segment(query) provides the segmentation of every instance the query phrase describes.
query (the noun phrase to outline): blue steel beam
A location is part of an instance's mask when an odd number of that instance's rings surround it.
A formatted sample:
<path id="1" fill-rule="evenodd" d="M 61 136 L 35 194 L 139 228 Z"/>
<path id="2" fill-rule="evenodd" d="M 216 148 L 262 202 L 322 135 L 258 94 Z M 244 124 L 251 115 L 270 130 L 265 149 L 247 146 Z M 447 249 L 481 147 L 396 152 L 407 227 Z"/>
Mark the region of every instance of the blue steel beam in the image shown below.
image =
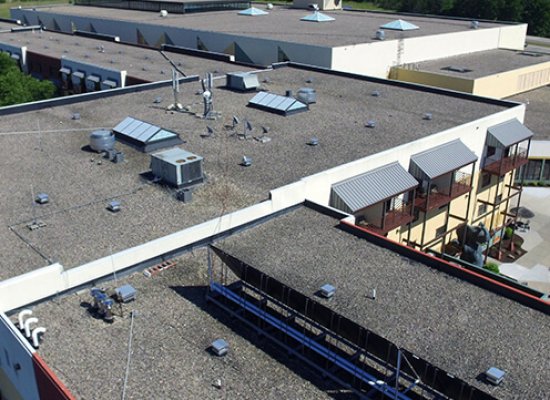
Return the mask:
<path id="1" fill-rule="evenodd" d="M 257 307 L 243 298 L 239 296 L 229 289 L 220 284 L 212 281 L 209 286 L 211 290 L 220 294 L 231 301 L 260 318 L 266 322 L 304 345 L 318 354 L 334 363 L 344 370 L 367 384 L 377 391 L 396 400 L 411 400 L 411 398 L 405 395 L 389 385 L 363 370 L 357 368 L 357 366 L 330 350 L 315 341 L 315 339 L 309 337 L 292 328 L 265 311 Z"/>

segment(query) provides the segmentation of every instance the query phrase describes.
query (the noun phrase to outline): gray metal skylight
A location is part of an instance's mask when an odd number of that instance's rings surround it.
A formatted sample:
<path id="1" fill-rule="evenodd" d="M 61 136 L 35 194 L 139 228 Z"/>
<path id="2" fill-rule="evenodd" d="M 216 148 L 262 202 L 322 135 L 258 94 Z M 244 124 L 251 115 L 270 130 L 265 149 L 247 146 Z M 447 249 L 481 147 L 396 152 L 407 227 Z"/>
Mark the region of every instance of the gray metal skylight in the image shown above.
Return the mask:
<path id="1" fill-rule="evenodd" d="M 256 94 L 248 103 L 249 106 L 280 114 L 285 115 L 306 111 L 308 110 L 308 106 L 295 98 L 284 96 L 262 91 Z"/>

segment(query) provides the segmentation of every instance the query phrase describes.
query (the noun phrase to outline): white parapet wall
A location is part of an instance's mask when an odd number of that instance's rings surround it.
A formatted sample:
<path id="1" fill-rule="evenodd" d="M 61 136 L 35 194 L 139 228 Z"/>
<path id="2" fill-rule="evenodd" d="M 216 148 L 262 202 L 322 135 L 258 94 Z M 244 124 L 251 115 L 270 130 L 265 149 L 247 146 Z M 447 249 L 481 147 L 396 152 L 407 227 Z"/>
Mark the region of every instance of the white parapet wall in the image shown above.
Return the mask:
<path id="1" fill-rule="evenodd" d="M 283 209 L 303 202 L 304 198 L 299 196 L 299 191 L 289 187 L 289 197 L 281 193 L 275 195 L 277 201 L 266 201 L 182 230 L 166 236 L 94 261 L 66 270 L 59 264 L 53 264 L 4 281 L 0 282 L 0 311 L 6 312 L 40 300 L 86 284 L 115 272 L 120 271 L 154 258 L 176 251 L 181 248 L 202 240 L 230 230 L 270 215 Z"/>

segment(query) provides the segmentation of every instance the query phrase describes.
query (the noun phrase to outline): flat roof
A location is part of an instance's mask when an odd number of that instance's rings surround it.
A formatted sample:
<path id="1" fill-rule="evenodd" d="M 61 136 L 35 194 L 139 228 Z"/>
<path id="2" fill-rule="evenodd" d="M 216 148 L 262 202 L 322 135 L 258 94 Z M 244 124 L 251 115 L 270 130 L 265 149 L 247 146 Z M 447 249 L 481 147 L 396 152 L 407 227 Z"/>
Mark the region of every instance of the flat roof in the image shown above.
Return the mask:
<path id="1" fill-rule="evenodd" d="M 332 385 L 301 365 L 298 359 L 291 360 L 268 340 L 262 340 L 253 332 L 232 319 L 223 311 L 205 301 L 207 280 L 206 267 L 206 251 L 201 249 L 178 258 L 176 266 L 150 278 L 145 277 L 141 272 L 107 283 L 113 289 L 129 282 L 136 290 L 136 300 L 122 306 L 123 318 L 116 314 L 114 323 L 109 324 L 92 316 L 87 308 L 92 300 L 87 290 L 33 306 L 33 314 L 48 331 L 38 353 L 77 399 L 117 399 L 121 397 L 126 369 L 132 310 L 136 312 L 132 332 L 132 349 L 126 391 L 126 398 L 177 398 L 188 399 L 257 398 L 260 393 L 263 399 L 329 399 Z M 224 357 L 213 356 L 208 350 L 211 342 L 222 337 L 229 345 L 229 353 Z M 221 390 L 214 386 L 218 378 L 222 384 Z M 116 305 L 115 312 L 120 313 Z"/>
<path id="2" fill-rule="evenodd" d="M 267 199 L 271 190 L 314 174 L 506 109 L 506 105 L 497 105 L 485 100 L 437 94 L 399 84 L 390 84 L 289 67 L 259 74 L 262 88 L 278 93 L 309 86 L 316 89 L 317 103 L 311 105 L 309 111 L 286 117 L 246 106 L 255 93 L 239 93 L 226 90 L 224 78 L 214 80 L 213 109 L 222 113 L 217 121 L 202 120 L 193 114 L 168 112 L 165 108 L 174 101 L 171 85 L 164 88 L 104 98 L 4 116 L 0 120 L 0 144 L 4 182 L 0 189 L 3 206 L 0 213 L 4 226 L 0 231 L 0 278 L 4 279 L 45 265 L 54 260 L 70 268 L 149 241 Z M 152 184 L 142 176 L 149 171 L 149 156 L 117 142 L 116 149 L 124 151 L 126 162 L 114 164 L 86 150 L 91 132 L 99 128 L 113 128 L 129 115 L 178 133 L 185 143 L 179 147 L 204 158 L 204 170 L 208 181 L 196 189 L 191 203 L 185 204 L 176 200 L 173 191 Z M 199 81 L 180 85 L 180 102 L 194 113 L 203 113 L 202 89 Z M 250 136 L 261 137 L 265 126 L 272 141 L 264 143 L 253 139 L 240 140 L 238 134 L 244 133 L 245 119 L 253 126 Z M 32 193 L 44 192 L 50 195 L 50 204 L 32 207 Z M 120 200 L 123 209 L 115 215 L 106 211 L 107 201 Z M 25 226 L 36 218 L 48 225 L 32 232 Z M 23 245 L 15 252 L 16 233 L 35 248 Z M 247 168 L 240 165 L 244 155 L 253 158 L 253 165 Z M 234 115 L 241 121 L 234 132 L 226 127 L 231 124 Z M 305 145 L 313 135 L 319 139 L 319 146 Z M 369 119 L 376 119 L 377 125 L 375 129 L 364 127 Z M 422 119 L 425 112 L 433 113 L 432 121 Z M 208 125 L 214 132 L 213 137 L 205 137 Z M 80 120 L 71 120 L 72 113 L 80 113 Z M 374 90 L 381 92 L 379 97 L 370 96 Z M 37 250 L 46 257 L 36 258 Z"/>
<path id="3" fill-rule="evenodd" d="M 419 71 L 436 73 L 459 78 L 475 79 L 504 72 L 539 64 L 550 61 L 550 54 L 528 50 L 519 51 L 499 49 L 469 53 L 464 55 L 442 58 L 436 60 L 417 63 Z M 451 67 L 462 69 L 463 72 L 447 69 Z"/>
<path id="4" fill-rule="evenodd" d="M 106 68 L 127 71 L 129 76 L 150 82 L 171 79 L 172 67 L 159 51 L 120 43 L 101 40 L 80 36 L 40 30 L 0 34 L 0 42 L 15 46 L 26 46 L 28 51 L 59 59 L 63 57 L 73 60 L 95 65 Z M 193 55 L 187 55 L 171 52 L 164 52 L 186 75 L 203 75 L 207 72 L 216 71 L 221 74 L 237 70 L 249 71 L 253 68 Z"/>
<path id="5" fill-rule="evenodd" d="M 550 86 L 544 86 L 537 89 L 515 95 L 506 99 L 526 104 L 526 111 L 524 124 L 534 133 L 533 140 L 550 140 L 550 127 L 548 123 L 548 116 L 550 112 Z"/>
<path id="6" fill-rule="evenodd" d="M 382 25 L 399 18 L 401 14 L 390 13 L 356 12 L 342 10 L 334 11 L 323 11 L 323 13 L 336 19 L 326 23 L 312 23 L 301 21 L 304 16 L 311 14 L 311 10 L 298 9 L 276 6 L 267 15 L 259 17 L 251 17 L 239 15 L 238 10 L 182 14 L 170 14 L 162 19 L 158 13 L 96 7 L 62 6 L 36 8 L 41 12 L 114 20 L 131 21 L 163 26 L 180 27 L 202 31 L 211 31 L 228 34 L 330 47 L 349 45 L 377 41 L 374 34 Z M 402 16 L 402 18 L 420 27 L 420 29 L 405 32 L 386 30 L 386 40 L 415 37 L 470 30 L 470 21 L 414 16 Z M 481 22 L 478 29 L 500 27 L 503 23 Z"/>
<path id="7" fill-rule="evenodd" d="M 532 309 L 385 249 L 338 229 L 337 220 L 302 206 L 293 211 L 220 241 L 216 246 L 274 278 L 345 316 L 454 375 L 500 399 L 544 398 L 550 390 L 550 371 L 548 367 L 547 348 L 550 317 Z M 493 365 L 507 373 L 503 384 L 497 387 L 480 382 L 477 377 Z M 331 300 L 325 300 L 314 296 L 320 287 L 328 282 L 337 290 Z M 371 289 L 376 289 L 376 301 L 368 297 Z M 263 247 L 258 243 L 269 243 Z"/>

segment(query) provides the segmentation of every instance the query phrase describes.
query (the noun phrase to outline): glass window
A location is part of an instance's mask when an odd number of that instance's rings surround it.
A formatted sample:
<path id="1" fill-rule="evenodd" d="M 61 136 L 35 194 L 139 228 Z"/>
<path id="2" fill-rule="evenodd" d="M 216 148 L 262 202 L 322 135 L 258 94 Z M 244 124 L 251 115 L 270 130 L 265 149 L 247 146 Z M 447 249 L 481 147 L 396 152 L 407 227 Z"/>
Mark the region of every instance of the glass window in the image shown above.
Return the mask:
<path id="1" fill-rule="evenodd" d="M 482 175 L 482 180 L 481 187 L 486 187 L 490 185 L 491 181 L 491 174 L 490 174 L 487 173 Z"/>
<path id="2" fill-rule="evenodd" d="M 480 204 L 478 207 L 478 216 L 480 216 L 486 213 L 487 211 L 487 204 Z"/>
<path id="3" fill-rule="evenodd" d="M 550 181 L 550 160 L 545 160 L 543 169 L 542 178 L 542 179 L 546 181 Z"/>

